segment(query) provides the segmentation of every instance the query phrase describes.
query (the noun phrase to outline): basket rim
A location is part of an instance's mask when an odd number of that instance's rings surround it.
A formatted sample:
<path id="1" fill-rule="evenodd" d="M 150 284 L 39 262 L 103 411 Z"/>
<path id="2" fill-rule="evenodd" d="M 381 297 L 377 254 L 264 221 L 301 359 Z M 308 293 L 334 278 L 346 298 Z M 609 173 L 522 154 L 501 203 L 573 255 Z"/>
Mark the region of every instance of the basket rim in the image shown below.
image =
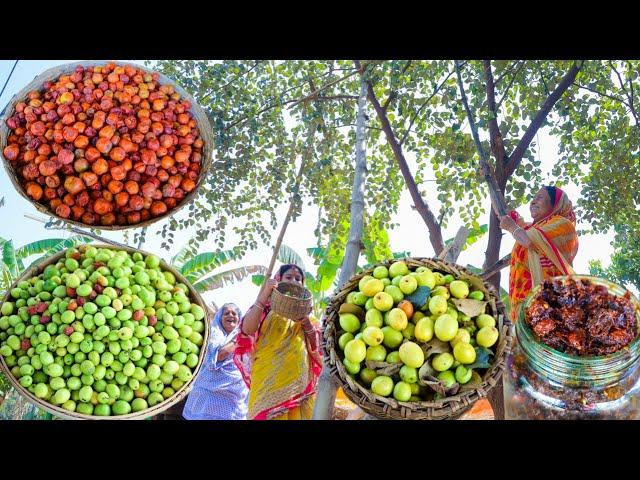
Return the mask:
<path id="1" fill-rule="evenodd" d="M 159 414 L 181 401 L 187 396 L 193 387 L 196 379 L 205 361 L 210 333 L 210 320 L 208 310 L 205 303 L 200 295 L 180 272 L 166 263 L 164 259 L 158 255 L 142 250 L 131 247 L 124 248 L 106 244 L 92 243 L 69 248 L 56 253 L 27 269 L 10 287 L 0 301 L 1 304 L 9 299 L 11 290 L 16 287 L 18 283 L 42 272 L 46 266 L 56 262 L 65 255 L 70 248 L 88 247 L 105 248 L 113 250 L 125 250 L 131 252 L 138 252 L 144 255 L 154 255 L 160 257 L 160 267 L 171 272 L 180 283 L 184 283 L 189 289 L 190 293 L 189 298 L 194 300 L 205 312 L 205 317 L 203 321 L 205 329 L 202 335 L 203 342 L 199 355 L 198 363 L 194 369 L 192 378 L 170 397 L 159 403 L 144 410 L 123 415 L 100 416 L 83 414 L 66 410 L 38 398 L 21 385 L 12 374 L 10 369 L 6 363 L 4 357 L 0 355 L 0 369 L 5 375 L 19 394 L 26 398 L 29 402 L 46 411 L 60 418 L 72 420 L 130 420 L 145 419 Z"/>
<path id="2" fill-rule="evenodd" d="M 125 230 L 148 227 L 162 220 L 166 220 L 194 201 L 200 189 L 212 166 L 215 151 L 214 132 L 206 114 L 203 109 L 190 93 L 174 80 L 164 74 L 140 65 L 125 61 L 96 60 L 67 63 L 52 67 L 38 74 L 9 100 L 0 112 L 0 157 L 6 173 L 18 194 L 40 212 L 63 222 L 83 228 L 113 231 Z M 77 66 L 101 66 L 111 62 L 119 66 L 131 66 L 149 73 L 158 73 L 161 85 L 171 84 L 181 97 L 191 102 L 191 108 L 201 136 L 205 141 L 201 163 L 201 169 L 195 188 L 185 196 L 181 202 L 164 214 L 133 225 L 90 225 L 71 219 L 65 219 L 57 215 L 45 205 L 30 198 L 20 183 L 11 164 L 4 156 L 3 152 L 6 145 L 10 130 L 6 124 L 6 120 L 14 113 L 16 104 L 25 98 L 28 93 L 34 89 L 42 90 L 42 85 L 45 81 L 70 72 Z"/>
<path id="3" fill-rule="evenodd" d="M 494 287 L 479 276 L 461 265 L 430 257 L 405 257 L 382 261 L 353 276 L 338 290 L 332 296 L 323 314 L 324 329 L 323 334 L 323 346 L 325 358 L 331 374 L 348 398 L 368 413 L 379 418 L 402 419 L 433 419 L 456 418 L 472 407 L 475 402 L 488 396 L 489 391 L 498 383 L 506 367 L 506 358 L 510 351 L 515 337 L 512 325 L 503 303 Z M 339 358 L 337 347 L 338 320 L 339 316 L 338 309 L 348 293 L 352 291 L 362 277 L 372 274 L 374 268 L 381 265 L 388 266 L 399 261 L 406 261 L 411 267 L 426 266 L 435 270 L 445 271 L 451 269 L 466 279 L 470 278 L 482 285 L 484 291 L 498 322 L 496 326 L 500 329 L 500 339 L 497 344 L 498 351 L 494 360 L 483 376 L 481 386 L 438 400 L 415 402 L 400 402 L 392 398 L 382 397 L 366 389 L 350 377 Z"/>
<path id="4" fill-rule="evenodd" d="M 279 294 L 295 300 L 308 301 L 312 299 L 312 295 L 309 289 L 303 285 L 293 282 L 284 281 L 280 281 L 276 287 L 273 291 L 276 292 L 276 290 Z M 287 286 L 287 287 L 291 286 L 295 289 L 301 292 L 305 296 L 301 297 L 293 297 L 284 293 L 284 292 L 280 291 L 280 286 Z"/>

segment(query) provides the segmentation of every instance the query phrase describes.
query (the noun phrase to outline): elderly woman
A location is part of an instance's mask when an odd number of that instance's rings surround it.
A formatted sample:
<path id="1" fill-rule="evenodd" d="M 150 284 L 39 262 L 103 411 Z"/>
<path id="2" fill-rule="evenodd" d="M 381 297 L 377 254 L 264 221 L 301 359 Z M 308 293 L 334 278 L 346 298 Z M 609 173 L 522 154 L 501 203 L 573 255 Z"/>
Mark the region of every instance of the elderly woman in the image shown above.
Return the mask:
<path id="1" fill-rule="evenodd" d="M 578 240 L 575 227 L 576 219 L 571 203 L 565 192 L 556 187 L 546 186 L 539 190 L 530 204 L 530 211 L 533 218 L 533 223 L 527 223 L 514 211 L 500 218 L 500 227 L 512 234 L 516 242 L 512 250 L 509 286 L 509 292 L 512 320 L 517 321 L 520 306 L 535 285 L 541 284 L 544 279 L 556 276 L 573 274 L 572 264 L 578 249 Z"/>
<path id="2" fill-rule="evenodd" d="M 237 420 L 246 419 L 248 390 L 240 373 L 233 361 L 233 353 L 236 347 L 236 339 L 241 313 L 238 307 L 232 303 L 226 303 L 221 309 L 217 311 L 213 319 L 208 348 L 205 361 L 195 381 L 194 386 L 188 397 L 183 413 L 184 417 L 189 420 Z"/>
<path id="3" fill-rule="evenodd" d="M 234 359 L 250 389 L 248 405 L 248 418 L 259 420 L 290 420 L 311 419 L 315 397 L 314 392 L 322 367 L 322 361 L 319 350 L 319 332 L 312 317 L 306 316 L 300 319 L 289 319 L 272 312 L 269 304 L 272 291 L 280 280 L 304 284 L 304 272 L 297 265 L 287 264 L 280 268 L 274 279 L 269 279 L 254 304 L 243 318 Z"/>

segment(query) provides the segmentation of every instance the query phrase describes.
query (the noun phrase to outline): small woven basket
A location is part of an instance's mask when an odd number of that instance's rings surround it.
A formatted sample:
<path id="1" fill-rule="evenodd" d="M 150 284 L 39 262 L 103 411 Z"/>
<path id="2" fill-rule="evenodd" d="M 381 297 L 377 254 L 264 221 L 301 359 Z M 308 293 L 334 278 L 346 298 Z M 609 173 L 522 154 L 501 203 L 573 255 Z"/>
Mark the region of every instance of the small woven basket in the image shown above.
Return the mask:
<path id="1" fill-rule="evenodd" d="M 98 225 L 87 225 L 69 218 L 65 219 L 58 216 L 44 203 L 35 201 L 27 195 L 13 166 L 2 154 L 11 131 L 5 121 L 14 114 L 16 103 L 24 100 L 29 92 L 35 90 L 42 90 L 44 82 L 54 80 L 65 74 L 71 74 L 77 66 L 89 67 L 106 65 L 106 61 L 88 61 L 65 64 L 51 68 L 36 76 L 32 81 L 16 94 L 12 98 L 0 113 L 0 157 L 11 182 L 19 194 L 33 205 L 38 211 L 67 223 L 86 228 L 94 228 L 102 230 L 119 230 L 146 227 L 176 213 L 194 199 L 213 161 L 214 135 L 211 125 L 206 114 L 190 94 L 174 81 L 159 72 L 159 84 L 164 85 L 172 85 L 177 93 L 191 103 L 191 109 L 201 137 L 204 143 L 200 173 L 195 188 L 184 197 L 182 201 L 163 215 L 132 225 L 114 225 L 110 226 Z M 131 64 L 124 62 L 113 62 L 120 66 L 125 66 L 129 65 L 149 73 L 155 72 L 138 65 Z"/>
<path id="2" fill-rule="evenodd" d="M 271 311 L 289 319 L 296 320 L 300 319 L 308 315 L 312 308 L 312 295 L 306 288 L 298 284 L 290 282 L 279 282 L 277 287 L 273 291 L 271 297 Z"/>
<path id="3" fill-rule="evenodd" d="M 177 283 L 183 283 L 189 288 L 189 298 L 191 302 L 196 304 L 203 308 L 207 315 L 203 321 L 205 328 L 203 335 L 203 343 L 199 353 L 198 363 L 194 369 L 192 378 L 179 389 L 174 395 L 160 403 L 141 411 L 124 415 L 101 416 L 87 415 L 66 410 L 38 398 L 21 385 L 15 377 L 11 374 L 11 370 L 5 362 L 4 357 L 0 356 L 0 368 L 16 390 L 30 402 L 42 409 L 60 418 L 82 420 L 123 420 L 144 419 L 157 415 L 183 400 L 189 393 L 204 362 L 210 331 L 210 320 L 208 310 L 200 295 L 186 279 L 176 270 L 161 260 L 159 265 L 163 271 L 169 271 L 175 276 Z M 41 273 L 46 266 L 56 263 L 65 256 L 67 249 L 55 254 L 24 272 L 7 291 L 6 295 L 0 300 L 0 304 L 10 299 L 10 292 L 21 282 Z M 117 250 L 125 250 L 131 253 L 138 252 L 144 255 L 151 255 L 147 252 L 132 248 L 115 248 L 109 245 L 99 244 L 86 245 L 98 248 L 107 248 Z"/>
<path id="4" fill-rule="evenodd" d="M 388 267 L 397 260 L 392 260 L 381 263 L 353 277 L 333 296 L 324 314 L 325 329 L 323 335 L 325 360 L 331 373 L 348 398 L 366 412 L 377 418 L 408 420 L 451 419 L 456 418 L 472 407 L 475 402 L 488 396 L 489 391 L 499 382 L 505 368 L 506 358 L 511 349 L 513 334 L 510 321 L 506 313 L 505 307 L 494 287 L 487 283 L 464 267 L 437 259 L 421 258 L 403 258 L 411 270 L 421 266 L 454 275 L 456 278 L 469 281 L 474 288 L 483 292 L 487 301 L 487 312 L 494 316 L 500 335 L 492 365 L 483 375 L 481 387 L 465 390 L 455 395 L 433 401 L 411 402 L 401 402 L 394 399 L 380 396 L 365 388 L 348 374 L 341 360 L 338 344 L 338 338 L 343 332 L 339 324 L 339 308 L 351 291 L 357 290 L 360 279 L 366 275 L 372 275 L 374 267 L 380 265 Z"/>

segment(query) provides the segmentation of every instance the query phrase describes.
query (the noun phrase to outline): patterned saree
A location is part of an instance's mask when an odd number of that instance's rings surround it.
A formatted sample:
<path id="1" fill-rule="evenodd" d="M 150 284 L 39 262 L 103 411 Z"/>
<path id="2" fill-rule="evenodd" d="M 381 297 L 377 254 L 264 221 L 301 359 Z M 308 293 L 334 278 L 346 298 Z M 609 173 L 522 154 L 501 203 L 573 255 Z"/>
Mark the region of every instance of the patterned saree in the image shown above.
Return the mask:
<path id="1" fill-rule="evenodd" d="M 248 418 L 258 420 L 300 420 L 311 419 L 315 397 L 315 388 L 322 369 L 320 353 L 317 346 L 314 351 L 304 333 L 301 324 L 270 311 L 268 306 L 257 332 L 252 335 L 247 335 L 241 332 L 238 336 L 234 359 L 249 389 Z M 316 319 L 310 318 L 316 327 L 315 336 L 319 340 Z M 319 346 L 319 341 L 314 343 Z"/>
<path id="2" fill-rule="evenodd" d="M 530 249 L 516 242 L 513 248 L 510 267 L 509 292 L 512 319 L 514 323 L 518 318 L 520 306 L 534 287 L 539 284 L 545 279 L 556 276 L 573 274 L 572 263 L 578 250 L 578 240 L 575 228 L 576 218 L 570 201 L 565 193 L 556 187 L 556 196 L 552 210 L 546 217 L 532 224 L 526 224 L 514 210 L 509 214 L 526 233 L 533 245 Z"/>

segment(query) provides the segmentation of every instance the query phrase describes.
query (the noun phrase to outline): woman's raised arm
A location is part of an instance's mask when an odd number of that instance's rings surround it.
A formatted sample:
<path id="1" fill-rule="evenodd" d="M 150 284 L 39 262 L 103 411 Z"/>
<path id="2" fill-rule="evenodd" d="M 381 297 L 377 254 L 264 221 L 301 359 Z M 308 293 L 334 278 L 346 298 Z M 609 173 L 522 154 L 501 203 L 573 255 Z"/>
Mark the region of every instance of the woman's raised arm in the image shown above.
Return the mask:
<path id="1" fill-rule="evenodd" d="M 278 282 L 273 279 L 268 279 L 266 285 L 259 295 L 256 301 L 247 312 L 242 320 L 241 331 L 246 335 L 253 335 L 258 329 L 263 316 L 265 305 L 269 300 L 273 289 L 277 286 Z"/>
<path id="2" fill-rule="evenodd" d="M 500 217 L 500 227 L 505 230 L 509 231 L 513 236 L 515 240 L 526 248 L 530 248 L 533 244 L 527 235 L 525 230 L 520 226 L 509 216 L 505 214 L 505 216 Z"/>

